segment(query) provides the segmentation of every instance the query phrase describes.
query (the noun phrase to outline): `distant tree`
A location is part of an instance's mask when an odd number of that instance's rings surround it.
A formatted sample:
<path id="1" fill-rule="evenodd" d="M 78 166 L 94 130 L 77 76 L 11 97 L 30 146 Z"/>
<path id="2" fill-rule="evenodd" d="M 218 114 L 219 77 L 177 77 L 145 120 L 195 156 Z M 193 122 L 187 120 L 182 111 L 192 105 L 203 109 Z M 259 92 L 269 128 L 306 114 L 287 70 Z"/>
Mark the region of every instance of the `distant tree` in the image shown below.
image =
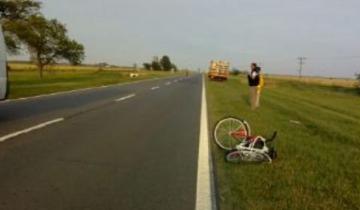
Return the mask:
<path id="1" fill-rule="evenodd" d="M 173 67 L 170 59 L 169 56 L 165 55 L 161 58 L 160 62 L 163 70 L 166 71 L 170 71 L 172 68 Z"/>
<path id="2" fill-rule="evenodd" d="M 34 15 L 38 15 L 41 5 L 40 1 L 28 0 L 0 0 L 0 22 L 3 27 L 5 41 L 7 48 L 10 53 L 15 54 L 19 52 L 20 46 L 22 41 L 18 35 L 24 27 L 28 26 L 28 18 Z"/>
<path id="3" fill-rule="evenodd" d="M 107 62 L 101 62 L 97 64 L 100 66 L 101 66 L 105 67 L 109 65 Z"/>
<path id="4" fill-rule="evenodd" d="M 149 63 L 143 63 L 144 68 L 147 70 L 151 70 L 151 66 L 153 66 Z"/>
<path id="5" fill-rule="evenodd" d="M 59 60 L 66 60 L 70 63 L 74 65 L 80 64 L 84 58 L 84 47 L 80 44 L 74 40 L 70 39 L 67 34 L 67 31 L 64 25 L 55 19 L 47 20 L 42 16 L 34 15 L 28 18 L 28 25 L 24 26 L 19 24 L 17 31 L 17 35 L 22 42 L 27 46 L 31 57 L 37 65 L 39 70 L 40 76 L 42 79 L 44 66 L 54 63 Z"/>
<path id="6" fill-rule="evenodd" d="M 176 72 L 178 71 L 178 69 L 176 65 L 174 64 L 173 63 L 171 69 Z"/>
<path id="7" fill-rule="evenodd" d="M 240 70 L 240 74 L 245 75 L 249 74 L 248 73 L 248 71 L 246 70 Z"/>
<path id="8" fill-rule="evenodd" d="M 240 70 L 236 68 L 232 68 L 231 73 L 232 75 L 236 76 L 240 74 Z"/>
<path id="9" fill-rule="evenodd" d="M 156 71 L 158 71 L 162 70 L 160 62 L 158 62 L 154 60 L 153 62 L 152 60 L 151 68 Z"/>
<path id="10" fill-rule="evenodd" d="M 236 76 L 240 74 L 240 71 L 238 70 L 232 70 L 231 73 L 232 75 Z"/>
<path id="11" fill-rule="evenodd" d="M 100 71 L 101 71 L 106 67 L 108 66 L 108 63 L 104 62 L 101 62 L 97 64 L 99 72 Z"/>
<path id="12" fill-rule="evenodd" d="M 360 93 L 360 73 L 358 73 L 357 75 L 356 73 L 356 78 L 358 81 L 357 87 L 358 87 Z"/>

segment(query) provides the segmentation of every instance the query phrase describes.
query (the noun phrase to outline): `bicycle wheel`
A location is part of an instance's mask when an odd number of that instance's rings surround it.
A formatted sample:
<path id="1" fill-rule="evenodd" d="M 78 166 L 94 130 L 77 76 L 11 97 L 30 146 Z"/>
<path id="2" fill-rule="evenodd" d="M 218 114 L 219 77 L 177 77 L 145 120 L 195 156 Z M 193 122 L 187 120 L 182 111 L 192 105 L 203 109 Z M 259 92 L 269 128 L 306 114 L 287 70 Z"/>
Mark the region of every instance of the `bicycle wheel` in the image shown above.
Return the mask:
<path id="1" fill-rule="evenodd" d="M 271 163 L 272 161 L 271 157 L 267 154 L 262 152 L 258 152 L 249 150 L 250 151 L 242 151 L 243 156 L 242 157 L 243 159 L 241 160 L 248 162 L 259 163 L 264 162 Z"/>
<path id="2" fill-rule="evenodd" d="M 226 154 L 226 161 L 233 163 L 247 162 L 248 163 L 260 163 L 265 162 L 270 163 L 272 162 L 271 158 L 267 155 L 262 153 L 254 152 L 256 151 L 236 150 L 232 150 Z"/>
<path id="3" fill-rule="evenodd" d="M 240 162 L 242 159 L 242 155 L 240 151 L 236 150 L 232 150 L 230 151 L 226 154 L 225 158 L 227 162 L 236 163 L 240 163 Z"/>
<path id="4" fill-rule="evenodd" d="M 219 121 L 216 125 L 214 131 L 214 138 L 217 145 L 223 149 L 230 151 L 231 150 L 236 148 L 234 147 L 242 141 L 246 139 L 246 137 L 250 135 L 250 128 L 247 122 L 245 121 L 230 117 Z"/>

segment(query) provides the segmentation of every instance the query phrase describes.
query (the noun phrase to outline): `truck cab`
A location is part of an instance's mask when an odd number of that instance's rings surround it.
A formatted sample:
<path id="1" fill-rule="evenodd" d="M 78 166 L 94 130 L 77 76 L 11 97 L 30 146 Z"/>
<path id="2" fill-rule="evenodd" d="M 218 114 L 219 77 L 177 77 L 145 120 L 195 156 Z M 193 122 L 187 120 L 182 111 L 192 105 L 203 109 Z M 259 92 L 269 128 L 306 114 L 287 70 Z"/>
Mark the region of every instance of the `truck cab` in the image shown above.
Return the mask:
<path id="1" fill-rule="evenodd" d="M 6 99 L 8 91 L 8 80 L 6 60 L 6 47 L 3 33 L 1 25 L 0 26 L 0 100 L 2 100 Z"/>

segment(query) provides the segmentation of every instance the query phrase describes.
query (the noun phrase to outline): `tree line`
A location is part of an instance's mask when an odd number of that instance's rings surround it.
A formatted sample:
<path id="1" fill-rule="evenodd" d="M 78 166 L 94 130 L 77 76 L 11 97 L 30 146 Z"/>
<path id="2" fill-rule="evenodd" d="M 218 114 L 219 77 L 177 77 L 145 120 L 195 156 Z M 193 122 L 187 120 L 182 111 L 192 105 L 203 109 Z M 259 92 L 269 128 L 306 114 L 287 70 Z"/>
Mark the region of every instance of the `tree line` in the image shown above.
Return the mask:
<path id="1" fill-rule="evenodd" d="M 148 62 L 143 63 L 143 65 L 146 70 L 163 71 L 172 71 L 170 70 L 176 71 L 178 70 L 176 65 L 173 63 L 171 61 L 170 57 L 166 55 L 164 55 L 160 60 L 155 56 L 152 62 L 146 63 Z"/>
<path id="2" fill-rule="evenodd" d="M 22 49 L 26 49 L 28 52 L 32 61 L 38 66 L 40 77 L 42 78 L 43 74 L 43 70 L 46 65 L 53 64 L 59 61 L 65 60 L 74 65 L 80 64 L 85 58 L 84 46 L 68 36 L 68 32 L 65 25 L 56 19 L 47 19 L 41 12 L 41 2 L 34 0 L 0 0 L 0 22 L 3 28 L 5 41 L 7 48 L 9 54 L 16 54 L 20 53 Z"/>

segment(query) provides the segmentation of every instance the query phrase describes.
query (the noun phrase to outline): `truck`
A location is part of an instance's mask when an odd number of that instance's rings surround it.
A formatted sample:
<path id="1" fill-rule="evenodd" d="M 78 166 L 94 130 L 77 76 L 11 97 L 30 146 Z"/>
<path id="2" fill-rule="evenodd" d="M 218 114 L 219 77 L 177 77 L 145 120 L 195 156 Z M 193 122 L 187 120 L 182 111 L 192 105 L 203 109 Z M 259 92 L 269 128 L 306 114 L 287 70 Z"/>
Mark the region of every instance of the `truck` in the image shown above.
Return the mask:
<path id="1" fill-rule="evenodd" d="M 210 60 L 210 65 L 209 69 L 208 76 L 211 80 L 227 80 L 229 76 L 229 69 L 230 63 L 226 61 L 216 60 L 212 60 L 211 62 Z"/>
<path id="2" fill-rule="evenodd" d="M 8 76 L 7 72 L 6 55 L 6 47 L 3 33 L 1 24 L 0 26 L 0 100 L 2 100 L 6 99 L 8 91 Z"/>

